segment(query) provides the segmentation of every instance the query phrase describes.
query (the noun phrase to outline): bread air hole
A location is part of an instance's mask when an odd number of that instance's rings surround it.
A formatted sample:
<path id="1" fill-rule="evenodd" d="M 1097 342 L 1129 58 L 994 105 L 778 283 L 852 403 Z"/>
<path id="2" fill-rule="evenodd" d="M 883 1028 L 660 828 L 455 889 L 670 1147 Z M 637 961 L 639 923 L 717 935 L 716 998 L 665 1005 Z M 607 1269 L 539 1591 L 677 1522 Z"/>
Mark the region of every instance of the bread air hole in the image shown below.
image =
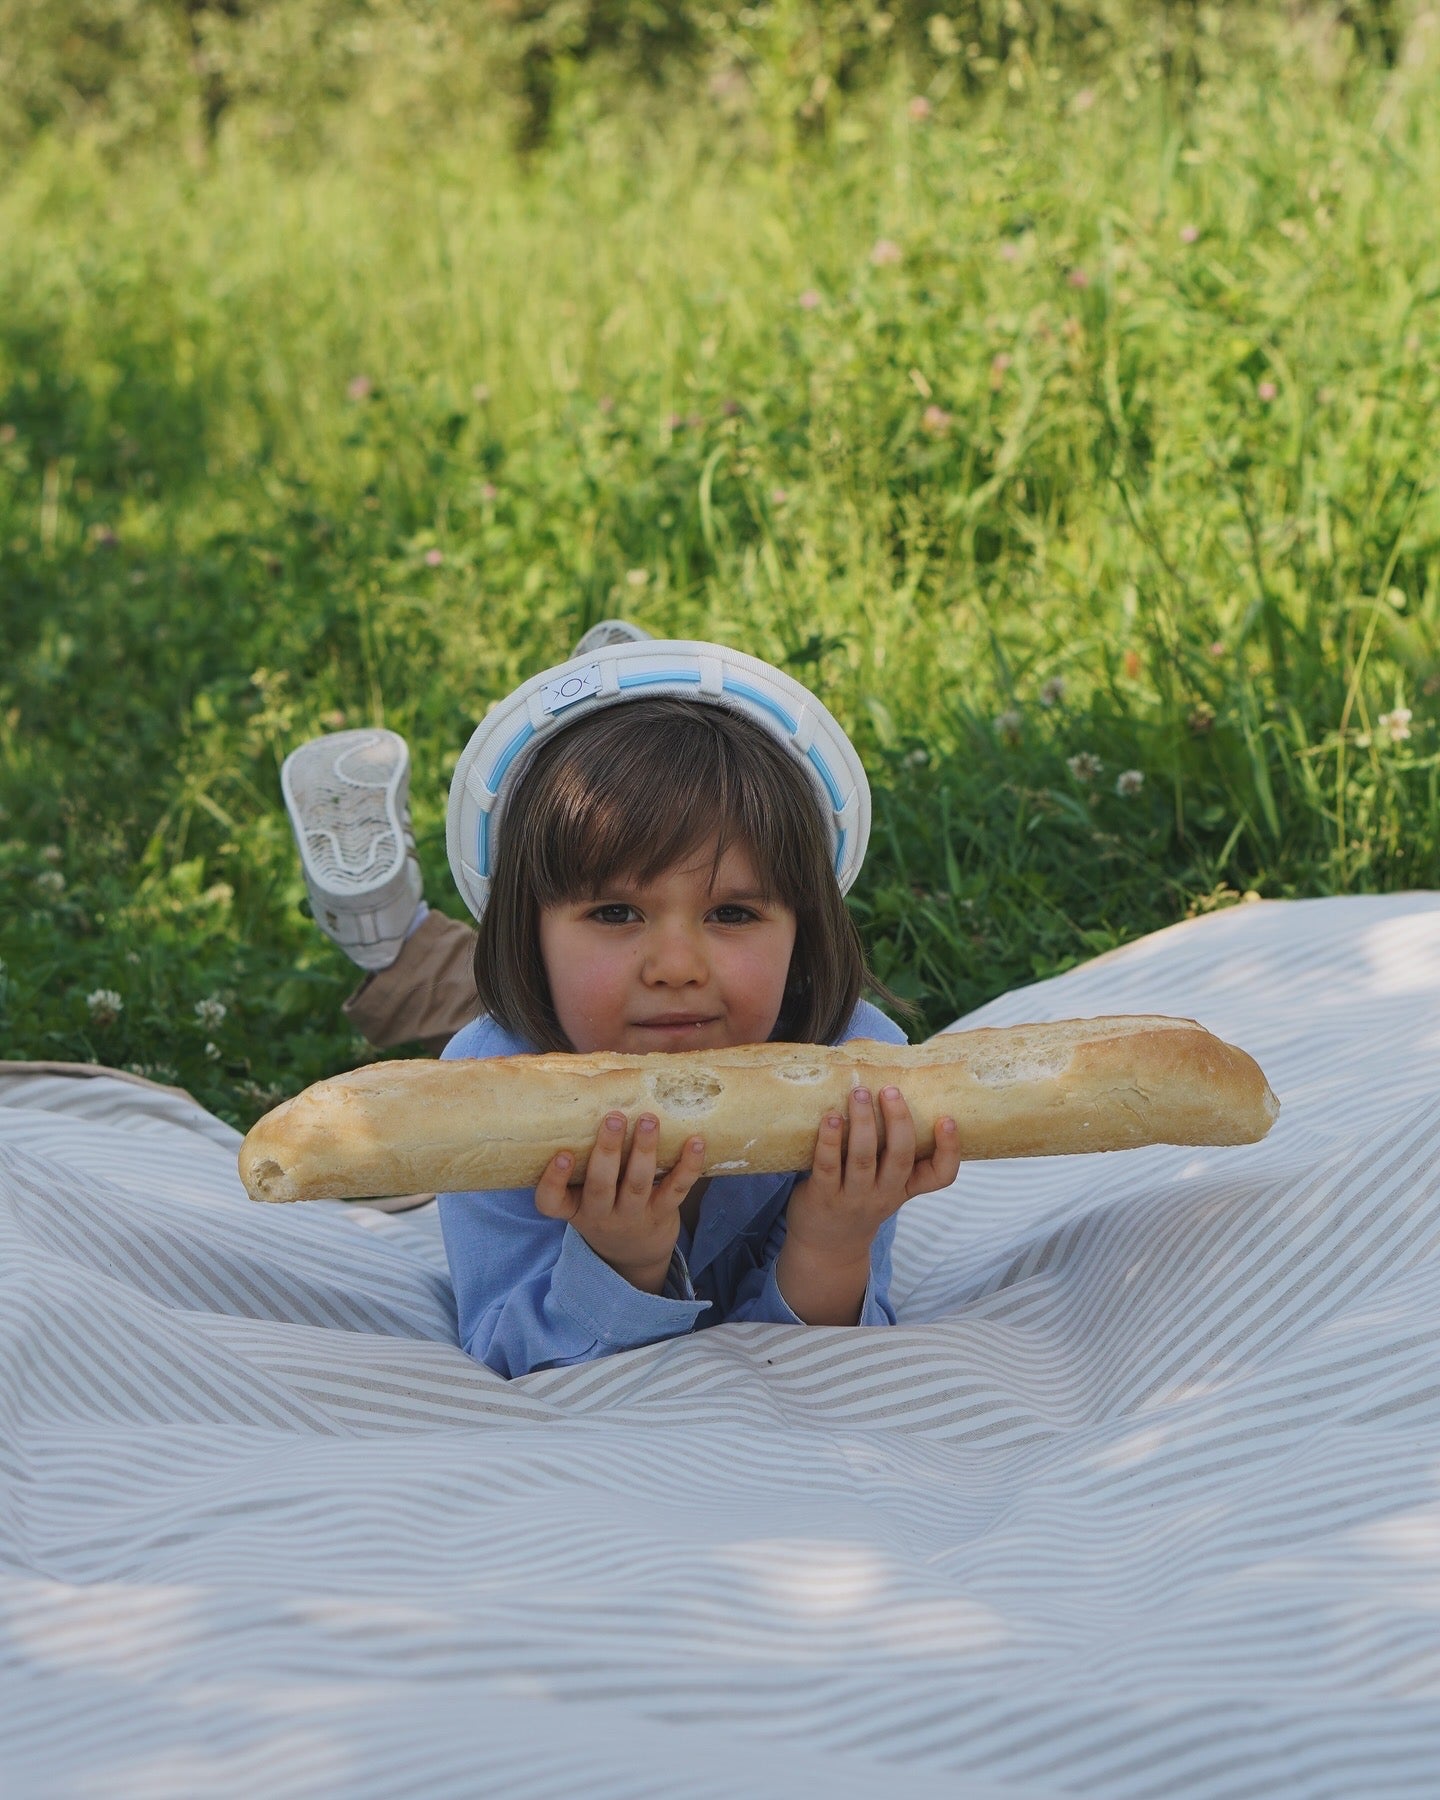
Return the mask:
<path id="1" fill-rule="evenodd" d="M 722 1084 L 716 1077 L 696 1071 L 683 1073 L 655 1075 L 649 1084 L 654 1102 L 673 1114 L 688 1118 L 697 1117 L 709 1112 L 722 1091 Z"/>
<path id="2" fill-rule="evenodd" d="M 784 1065 L 777 1071 L 781 1079 L 796 1083 L 814 1084 L 823 1079 L 824 1071 L 817 1065 L 797 1062 Z"/>
<path id="3" fill-rule="evenodd" d="M 1033 1051 L 1006 1054 L 999 1050 L 987 1048 L 971 1054 L 970 1072 L 979 1085 L 999 1087 L 1016 1083 L 1054 1078 L 1063 1074 L 1073 1059 L 1072 1046 L 1066 1045 L 1045 1054 L 1037 1054 Z"/>

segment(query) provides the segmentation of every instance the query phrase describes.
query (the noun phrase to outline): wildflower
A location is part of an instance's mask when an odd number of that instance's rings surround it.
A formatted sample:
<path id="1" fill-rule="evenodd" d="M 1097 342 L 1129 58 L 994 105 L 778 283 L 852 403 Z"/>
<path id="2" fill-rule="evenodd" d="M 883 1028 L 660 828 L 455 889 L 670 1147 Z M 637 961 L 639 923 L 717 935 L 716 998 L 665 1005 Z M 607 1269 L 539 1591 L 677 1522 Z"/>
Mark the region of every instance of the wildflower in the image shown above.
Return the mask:
<path id="1" fill-rule="evenodd" d="M 444 553 L 438 548 L 433 547 L 425 552 L 424 562 L 431 567 L 440 567 L 444 561 Z"/>
<path id="2" fill-rule="evenodd" d="M 918 767 L 927 765 L 930 759 L 928 750 L 923 746 L 918 746 L 907 753 L 905 760 L 909 765 Z"/>
<path id="3" fill-rule="evenodd" d="M 1000 245 L 998 253 L 1002 259 L 1008 262 L 1012 262 L 1018 259 L 1020 253 L 1018 244 L 1012 240 L 1007 240 Z"/>
<path id="4" fill-rule="evenodd" d="M 1267 379 L 1258 383 L 1257 394 L 1261 402 L 1270 403 L 1277 397 L 1278 389 L 1275 383 Z"/>
<path id="5" fill-rule="evenodd" d="M 1214 659 L 1218 660 L 1224 657 L 1226 650 L 1224 642 L 1220 640 L 1214 640 L 1208 647 L 1208 653 Z"/>
<path id="6" fill-rule="evenodd" d="M 471 391 L 472 399 L 476 404 L 483 405 L 487 404 L 491 397 L 491 390 L 487 383 L 478 383 L 473 386 Z"/>
<path id="7" fill-rule="evenodd" d="M 1063 699 L 1066 689 L 1065 679 L 1059 675 L 1048 679 L 1042 686 L 1039 693 L 1039 700 L 1041 705 L 1048 708 L 1053 706 Z"/>
<path id="8" fill-rule="evenodd" d="M 1008 709 L 997 715 L 993 722 L 994 730 L 1001 741 L 1009 745 L 1018 744 L 1024 722 L 1023 715 L 1018 709 Z"/>
<path id="9" fill-rule="evenodd" d="M 952 414 L 935 403 L 927 406 L 922 417 L 922 424 L 925 430 L 934 436 L 941 436 L 948 432 L 952 423 Z"/>
<path id="10" fill-rule="evenodd" d="M 875 267 L 893 266 L 903 261 L 903 252 L 900 245 L 894 241 L 886 238 L 876 240 L 870 253 L 870 261 Z"/>
<path id="11" fill-rule="evenodd" d="M 1088 784 L 1096 780 L 1103 770 L 1103 761 L 1096 755 L 1087 751 L 1081 751 L 1067 759 L 1067 767 L 1075 780 L 1083 784 Z"/>
<path id="12" fill-rule="evenodd" d="M 739 416 L 743 410 L 741 404 L 733 398 L 726 398 L 722 403 L 721 411 L 724 416 L 728 418 Z"/>
<path id="13" fill-rule="evenodd" d="M 788 490 L 778 486 L 771 490 L 770 500 L 775 506 L 784 506 L 789 500 Z"/>
<path id="14" fill-rule="evenodd" d="M 1087 87 L 1077 91 L 1071 102 L 1072 108 L 1075 112 L 1080 113 L 1087 111 L 1093 106 L 1096 97 L 1093 89 Z"/>
<path id="15" fill-rule="evenodd" d="M 818 291 L 813 288 L 807 288 L 798 297 L 797 303 L 802 310 L 813 311 L 820 307 L 822 303 L 822 298 Z"/>
<path id="16" fill-rule="evenodd" d="M 1010 354 L 1002 351 L 997 353 L 991 360 L 990 369 L 990 385 L 992 389 L 998 391 L 1003 384 L 1004 375 L 1012 365 L 1012 358 Z"/>
<path id="17" fill-rule="evenodd" d="M 65 891 L 66 883 L 64 875 L 55 869 L 47 869 L 36 876 L 34 884 L 37 890 L 48 897 L 57 898 Z"/>
<path id="18" fill-rule="evenodd" d="M 925 95 L 915 95 L 908 101 L 907 112 L 910 119 L 916 122 L 924 122 L 932 116 L 933 109 L 930 101 Z"/>
<path id="19" fill-rule="evenodd" d="M 1079 289 L 1083 289 L 1089 286 L 1089 275 L 1083 268 L 1076 267 L 1069 271 L 1066 278 L 1069 286 Z"/>
<path id="20" fill-rule="evenodd" d="M 320 722 L 330 730 L 339 730 L 344 728 L 347 722 L 347 716 L 343 709 L 334 708 L 321 715 Z"/>
<path id="21" fill-rule="evenodd" d="M 1193 736 L 1205 736 L 1213 729 L 1216 716 L 1214 710 L 1205 702 L 1196 705 L 1189 714 L 1187 720 L 1188 729 Z"/>
<path id="22" fill-rule="evenodd" d="M 1196 242 L 1200 235 L 1199 228 L 1193 224 L 1187 224 L 1181 228 L 1179 235 L 1182 242 L 1188 245 Z"/>
<path id="23" fill-rule="evenodd" d="M 227 1008 L 223 1002 L 213 997 L 207 997 L 197 1002 L 194 1011 L 197 1019 L 206 1030 L 214 1030 L 222 1023 L 227 1013 Z"/>
<path id="24" fill-rule="evenodd" d="M 480 494 L 483 501 L 490 503 L 497 499 L 499 490 L 493 483 L 487 482 L 481 485 Z"/>
<path id="25" fill-rule="evenodd" d="M 207 1059 L 212 1061 L 216 1061 L 220 1060 L 221 1052 L 218 1046 L 212 1041 L 207 1041 L 204 1047 L 204 1054 Z"/>
<path id="26" fill-rule="evenodd" d="M 1411 735 L 1410 723 L 1412 718 L 1412 710 L 1400 705 L 1390 712 L 1380 715 L 1378 722 L 1394 743 L 1410 739 Z"/>
<path id="27" fill-rule="evenodd" d="M 1142 789 L 1145 777 L 1140 770 L 1130 769 L 1121 772 L 1117 777 L 1115 787 L 1116 794 L 1126 799 L 1137 795 Z"/>
<path id="28" fill-rule="evenodd" d="M 616 403 L 613 397 L 609 395 L 604 395 L 599 398 L 597 405 L 600 412 L 607 415 L 613 412 Z"/>
<path id="29" fill-rule="evenodd" d="M 353 402 L 361 402 L 368 398 L 373 390 L 373 384 L 370 378 L 362 373 L 353 377 L 349 382 L 346 389 L 347 398 Z"/>
<path id="30" fill-rule="evenodd" d="M 93 1022 L 101 1027 L 113 1024 L 123 1010 L 123 999 L 119 993 L 111 989 L 99 988 L 86 995 L 86 1004 Z"/>
<path id="31" fill-rule="evenodd" d="M 1141 659 L 1138 653 L 1132 648 L 1125 651 L 1122 658 L 1122 665 L 1125 676 L 1129 679 L 1134 680 L 1138 678 L 1141 672 Z"/>
<path id="32" fill-rule="evenodd" d="M 58 865 L 63 859 L 63 852 L 59 845 L 51 844 L 43 847 L 40 853 L 43 860 L 51 866 Z"/>
<path id="33" fill-rule="evenodd" d="M 650 578 L 648 570 L 641 568 L 634 568 L 627 571 L 626 580 L 630 586 L 638 588 L 644 587 L 648 583 Z"/>
<path id="34" fill-rule="evenodd" d="M 128 1071 L 144 1079 L 166 1085 L 178 1085 L 178 1072 L 170 1065 L 163 1063 L 152 1063 L 137 1062 L 127 1065 Z"/>
<path id="35" fill-rule="evenodd" d="M 92 528 L 92 540 L 98 548 L 109 549 L 115 548 L 119 542 L 118 535 L 109 525 L 97 525 Z"/>

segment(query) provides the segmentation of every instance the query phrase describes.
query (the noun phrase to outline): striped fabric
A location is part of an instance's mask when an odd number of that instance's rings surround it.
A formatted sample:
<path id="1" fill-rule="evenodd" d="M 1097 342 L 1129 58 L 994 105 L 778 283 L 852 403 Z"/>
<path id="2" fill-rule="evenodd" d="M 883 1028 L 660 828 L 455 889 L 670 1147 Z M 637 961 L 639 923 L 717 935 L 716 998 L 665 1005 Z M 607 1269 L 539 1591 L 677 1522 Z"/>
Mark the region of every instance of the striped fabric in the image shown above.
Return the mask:
<path id="1" fill-rule="evenodd" d="M 266 1209 L 247 1202 L 234 1175 L 235 1134 L 179 1096 L 108 1079 L 0 1073 L 0 1790 L 7 1796 L 492 1796 L 529 1800 L 755 1796 L 1338 1800 L 1440 1795 L 1440 894 L 1244 906 L 1170 931 L 985 1008 L 966 1024 L 1145 1010 L 1191 1016 L 1258 1056 L 1284 1106 L 1264 1145 L 982 1165 L 904 1210 L 896 1245 L 897 1328 L 867 1332 L 738 1325 L 508 1384 L 460 1354 L 433 1207 L 395 1217 L 331 1204 Z"/>

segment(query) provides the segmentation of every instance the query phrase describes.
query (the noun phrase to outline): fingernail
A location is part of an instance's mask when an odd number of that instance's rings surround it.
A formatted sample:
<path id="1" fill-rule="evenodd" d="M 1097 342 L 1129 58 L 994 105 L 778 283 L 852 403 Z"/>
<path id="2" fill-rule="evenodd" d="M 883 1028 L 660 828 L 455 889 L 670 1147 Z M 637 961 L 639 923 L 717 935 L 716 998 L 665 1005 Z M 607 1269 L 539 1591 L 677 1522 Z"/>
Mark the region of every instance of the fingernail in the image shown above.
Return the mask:
<path id="1" fill-rule="evenodd" d="M 647 1117 L 640 1120 L 638 1129 L 647 1134 L 655 1130 L 657 1122 L 652 1118 Z"/>
<path id="2" fill-rule="evenodd" d="M 567 1154 L 559 1154 L 556 1159 L 556 1165 L 559 1170 L 566 1171 L 572 1166 L 572 1158 Z"/>
<path id="3" fill-rule="evenodd" d="M 882 1097 L 887 1101 L 892 1103 L 900 1099 L 900 1090 L 894 1086 L 888 1086 L 882 1090 Z"/>
<path id="4" fill-rule="evenodd" d="M 618 1113 L 607 1114 L 606 1123 L 611 1130 L 618 1130 L 623 1128 L 625 1123 L 624 1115 Z"/>
<path id="5" fill-rule="evenodd" d="M 853 1099 L 860 1104 L 869 1104 L 871 1097 L 869 1090 L 863 1087 L 856 1087 L 853 1091 Z"/>
<path id="6" fill-rule="evenodd" d="M 697 1138 L 691 1140 L 689 1148 L 692 1154 L 699 1154 L 703 1151 L 704 1143 L 702 1139 Z"/>
<path id="7" fill-rule="evenodd" d="M 843 1123 L 842 1117 L 838 1114 L 833 1114 L 828 1117 L 827 1122 L 828 1126 L 833 1129 L 838 1129 L 842 1127 Z"/>

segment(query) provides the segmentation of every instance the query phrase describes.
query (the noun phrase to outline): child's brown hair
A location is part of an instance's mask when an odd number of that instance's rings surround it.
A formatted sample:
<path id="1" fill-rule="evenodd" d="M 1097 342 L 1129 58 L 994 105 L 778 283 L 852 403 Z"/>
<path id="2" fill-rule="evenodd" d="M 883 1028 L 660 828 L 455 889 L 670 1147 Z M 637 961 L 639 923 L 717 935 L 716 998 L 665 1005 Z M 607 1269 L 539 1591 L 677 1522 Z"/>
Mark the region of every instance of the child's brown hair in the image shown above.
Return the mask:
<path id="1" fill-rule="evenodd" d="M 509 802 L 488 901 L 479 925 L 474 964 L 479 1003 L 501 1026 L 542 1050 L 573 1050 L 556 1020 L 540 949 L 538 916 L 544 907 L 599 895 L 605 883 L 622 876 L 647 884 L 716 839 L 715 870 L 730 844 L 746 847 L 768 900 L 793 909 L 798 929 L 775 1040 L 828 1044 L 846 1027 L 862 991 L 869 991 L 912 1022 L 918 1013 L 874 977 L 835 876 L 830 844 L 814 789 L 795 759 L 762 728 L 722 705 L 659 697 L 602 708 L 558 734 L 538 751 Z"/>

